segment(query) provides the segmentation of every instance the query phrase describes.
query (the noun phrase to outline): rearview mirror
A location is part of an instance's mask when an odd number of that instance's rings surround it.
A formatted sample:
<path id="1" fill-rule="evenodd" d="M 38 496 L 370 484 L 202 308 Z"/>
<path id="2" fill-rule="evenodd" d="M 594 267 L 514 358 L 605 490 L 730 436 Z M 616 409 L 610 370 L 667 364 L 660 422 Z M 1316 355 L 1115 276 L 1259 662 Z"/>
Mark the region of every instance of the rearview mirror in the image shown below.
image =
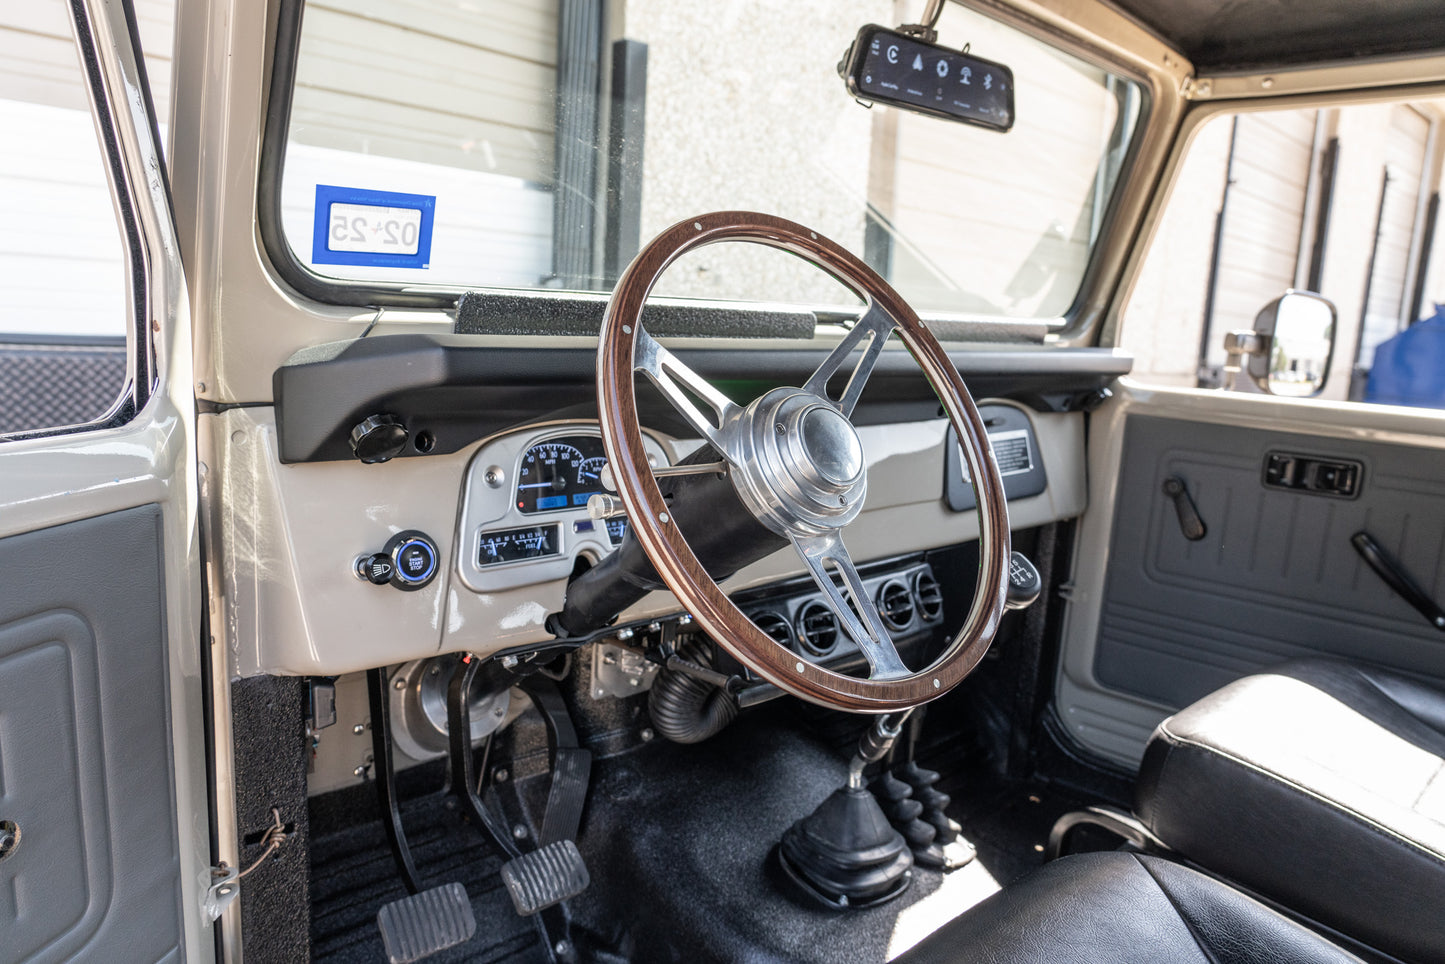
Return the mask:
<path id="1" fill-rule="evenodd" d="M 1291 289 L 1264 307 L 1258 314 L 1252 331 L 1235 331 L 1225 334 L 1225 348 L 1229 355 L 1225 368 L 1227 389 L 1231 387 L 1244 358 L 1248 356 L 1248 373 L 1258 388 L 1270 394 L 1286 397 L 1313 397 L 1323 390 L 1332 358 L 1335 336 L 1336 310 L 1332 302 L 1317 294 Z"/>

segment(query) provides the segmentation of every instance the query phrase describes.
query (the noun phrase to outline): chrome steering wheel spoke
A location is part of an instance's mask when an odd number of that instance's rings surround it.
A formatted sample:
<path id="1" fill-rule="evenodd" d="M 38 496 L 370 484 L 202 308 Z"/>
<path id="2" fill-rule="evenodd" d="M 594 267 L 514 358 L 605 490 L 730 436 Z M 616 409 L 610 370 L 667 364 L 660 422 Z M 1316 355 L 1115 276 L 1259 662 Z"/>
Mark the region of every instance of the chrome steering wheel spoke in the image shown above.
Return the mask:
<path id="1" fill-rule="evenodd" d="M 743 408 L 737 405 L 648 334 L 639 324 L 636 334 L 633 369 L 646 375 L 684 419 L 730 464 L 735 464 L 735 455 L 729 442 L 732 429 L 742 417 Z M 711 418 L 693 401 L 694 397 L 706 404 L 711 413 Z"/>
<path id="2" fill-rule="evenodd" d="M 911 672 L 904 664 L 880 615 L 844 545 L 840 532 L 834 531 L 823 535 L 813 536 L 792 536 L 791 541 L 815 582 L 824 593 L 830 607 L 849 636 L 859 647 L 871 666 L 870 679 L 881 680 L 907 677 Z M 843 578 L 848 594 L 846 598 L 833 576 L 833 571 Z"/>
<path id="3" fill-rule="evenodd" d="M 874 302 L 870 300 L 864 314 L 804 384 L 803 389 L 829 402 L 849 418 L 885 344 L 896 325 L 895 320 Z M 863 347 L 862 357 L 858 360 L 840 397 L 835 399 L 827 392 L 827 383 L 839 372 L 861 343 Z"/>

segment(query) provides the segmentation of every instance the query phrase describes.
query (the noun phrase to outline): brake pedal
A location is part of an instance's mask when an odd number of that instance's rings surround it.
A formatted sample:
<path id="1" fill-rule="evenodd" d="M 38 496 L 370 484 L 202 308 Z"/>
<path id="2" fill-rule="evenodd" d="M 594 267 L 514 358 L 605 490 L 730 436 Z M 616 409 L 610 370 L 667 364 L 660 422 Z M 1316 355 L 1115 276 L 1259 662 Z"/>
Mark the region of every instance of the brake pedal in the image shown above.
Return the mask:
<path id="1" fill-rule="evenodd" d="M 575 842 L 570 839 L 563 839 L 523 854 L 505 863 L 501 869 L 501 876 L 519 915 L 528 916 L 583 893 L 590 883 L 590 876 Z"/>
<path id="2" fill-rule="evenodd" d="M 377 921 L 390 964 L 410 964 L 443 950 L 468 941 L 476 932 L 476 922 L 472 906 L 464 886 L 458 882 L 453 882 L 385 904 L 378 912 Z"/>

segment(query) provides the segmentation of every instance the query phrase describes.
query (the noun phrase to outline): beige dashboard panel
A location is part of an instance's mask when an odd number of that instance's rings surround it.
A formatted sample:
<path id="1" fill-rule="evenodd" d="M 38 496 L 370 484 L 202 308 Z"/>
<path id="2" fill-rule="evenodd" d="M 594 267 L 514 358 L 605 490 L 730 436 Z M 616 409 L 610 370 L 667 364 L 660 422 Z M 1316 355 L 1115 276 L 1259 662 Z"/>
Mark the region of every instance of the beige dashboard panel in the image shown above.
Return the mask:
<path id="1" fill-rule="evenodd" d="M 336 675 L 457 650 L 486 654 L 550 640 L 543 621 L 562 605 L 566 577 L 477 593 L 457 573 L 465 489 L 475 455 L 498 440 L 487 439 L 456 453 L 367 465 L 352 462 L 281 465 L 272 409 L 236 408 L 202 418 L 220 456 L 209 483 L 220 542 L 220 607 L 233 675 Z M 950 512 L 942 498 L 947 422 L 941 420 L 863 427 L 859 431 L 870 464 L 867 508 L 845 533 L 853 555 L 859 562 L 965 542 L 979 537 L 976 512 Z M 1030 413 L 1049 483 L 1044 493 L 1010 503 L 1011 524 L 1019 529 L 1080 515 L 1086 504 L 1082 415 Z M 412 528 L 433 537 L 444 565 L 434 582 L 419 591 L 405 592 L 360 581 L 352 568 L 357 555 L 378 551 L 392 535 Z M 803 572 L 790 549 L 745 568 L 726 584 L 731 589 L 753 587 Z M 678 611 L 672 594 L 658 591 L 624 614 L 625 620 Z M 658 439 L 664 456 L 673 462 L 697 443 Z M 556 435 L 554 422 L 510 434 Z"/>

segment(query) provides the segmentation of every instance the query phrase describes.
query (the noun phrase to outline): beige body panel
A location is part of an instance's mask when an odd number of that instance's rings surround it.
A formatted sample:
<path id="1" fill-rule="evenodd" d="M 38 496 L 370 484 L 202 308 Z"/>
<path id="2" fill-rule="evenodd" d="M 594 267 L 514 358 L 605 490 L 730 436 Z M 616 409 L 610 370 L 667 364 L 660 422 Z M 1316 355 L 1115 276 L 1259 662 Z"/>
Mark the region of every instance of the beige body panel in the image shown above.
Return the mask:
<path id="1" fill-rule="evenodd" d="M 459 519 L 469 465 L 493 440 L 485 440 L 456 453 L 366 466 L 354 462 L 282 465 L 277 458 L 275 425 L 268 408 L 246 408 L 202 418 L 202 437 L 225 453 L 210 481 L 215 529 L 227 551 L 221 555 L 214 581 L 233 674 L 335 675 L 447 652 L 468 651 L 483 654 L 551 639 L 543 620 L 562 605 L 566 576 L 485 592 L 473 591 L 458 574 Z M 867 508 L 844 534 L 860 562 L 966 542 L 979 537 L 976 512 L 952 513 L 942 500 L 946 420 L 864 427 L 859 431 L 870 463 Z M 1083 463 L 1083 417 L 1076 414 L 1030 414 L 1049 481 L 1044 493 L 1010 503 L 1011 525 L 1021 528 L 1078 516 L 1087 502 Z M 390 536 L 404 529 L 420 529 L 435 538 L 445 564 L 435 581 L 415 593 L 362 583 L 351 568 L 358 553 L 378 551 Z M 744 569 L 728 582 L 729 588 L 748 588 L 804 573 L 795 555 L 787 549 Z M 678 611 L 670 593 L 654 593 L 622 616 L 626 621 Z M 697 443 L 664 441 L 673 460 Z M 554 435 L 559 425 L 550 423 L 514 434 Z"/>

